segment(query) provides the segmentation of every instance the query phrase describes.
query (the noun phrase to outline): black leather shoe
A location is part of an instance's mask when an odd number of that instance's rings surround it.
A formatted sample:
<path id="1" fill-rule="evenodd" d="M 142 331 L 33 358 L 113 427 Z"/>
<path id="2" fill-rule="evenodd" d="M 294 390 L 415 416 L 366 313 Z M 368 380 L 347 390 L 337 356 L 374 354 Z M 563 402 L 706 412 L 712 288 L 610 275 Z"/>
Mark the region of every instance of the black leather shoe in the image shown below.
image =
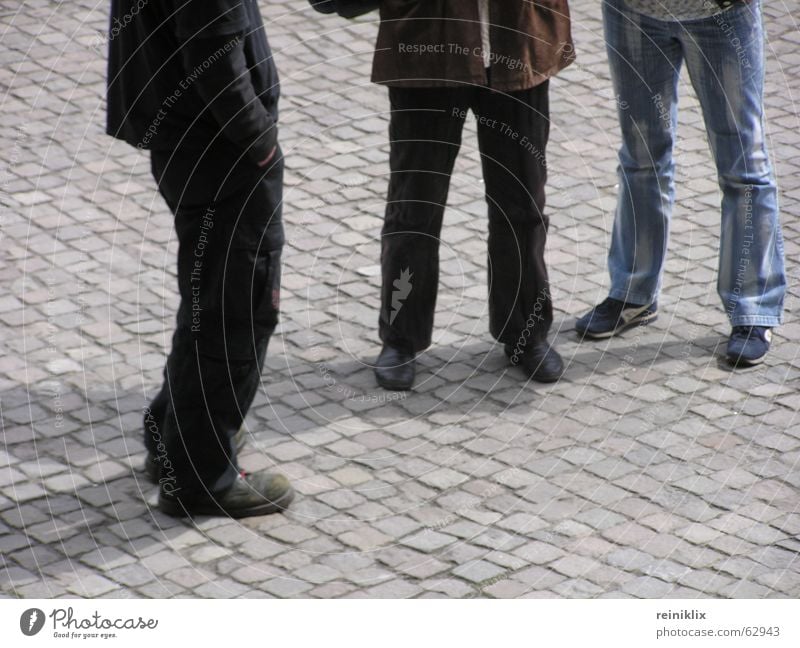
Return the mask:
<path id="1" fill-rule="evenodd" d="M 406 391 L 412 387 L 415 377 L 415 354 L 385 344 L 375 363 L 374 372 L 378 385 L 387 390 Z"/>
<path id="2" fill-rule="evenodd" d="M 160 476 L 160 461 L 157 455 L 149 451 L 144 462 L 143 470 L 149 481 L 154 484 L 158 484 Z M 234 443 L 239 453 L 242 449 L 246 439 L 244 429 L 240 429 L 236 434 L 234 438 Z"/>
<path id="3" fill-rule="evenodd" d="M 286 510 L 294 497 L 294 491 L 287 478 L 282 475 L 262 471 L 252 474 L 243 472 L 238 476 L 231 487 L 223 493 L 213 495 L 206 493 L 185 493 L 178 489 L 172 491 L 164 486 L 160 490 L 158 504 L 160 511 L 174 517 L 180 517 L 198 515 L 219 515 L 237 518 L 265 515 Z"/>
<path id="4" fill-rule="evenodd" d="M 521 367 L 529 377 L 538 382 L 550 383 L 558 381 L 564 373 L 564 366 L 561 356 L 545 341 L 530 343 L 521 349 L 512 345 L 505 344 L 505 352 L 512 365 Z"/>

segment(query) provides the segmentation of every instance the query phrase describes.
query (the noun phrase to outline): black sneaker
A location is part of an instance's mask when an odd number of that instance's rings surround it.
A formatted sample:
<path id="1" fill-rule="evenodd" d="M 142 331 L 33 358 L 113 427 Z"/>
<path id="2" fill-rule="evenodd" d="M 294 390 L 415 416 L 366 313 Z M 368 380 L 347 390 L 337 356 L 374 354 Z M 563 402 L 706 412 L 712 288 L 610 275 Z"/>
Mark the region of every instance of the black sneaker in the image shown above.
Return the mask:
<path id="1" fill-rule="evenodd" d="M 154 484 L 159 484 L 161 462 L 158 456 L 152 452 L 148 452 L 143 465 L 143 470 L 149 481 Z M 234 438 L 234 444 L 237 448 L 237 452 L 241 451 L 246 441 L 246 437 L 244 429 L 239 429 Z"/>
<path id="2" fill-rule="evenodd" d="M 638 305 L 620 301 L 609 297 L 575 322 L 575 330 L 583 337 L 594 339 L 609 338 L 635 326 L 645 325 L 657 319 L 657 302 L 647 305 Z"/>
<path id="3" fill-rule="evenodd" d="M 262 471 L 255 473 L 241 472 L 230 489 L 221 494 L 211 495 L 204 493 L 185 493 L 178 489 L 171 491 L 162 487 L 159 494 L 158 505 L 160 510 L 168 515 L 175 517 L 202 515 L 219 515 L 237 518 L 265 515 L 286 510 L 294 497 L 294 490 L 285 476 Z"/>
<path id="4" fill-rule="evenodd" d="M 772 333 L 770 327 L 754 326 L 734 326 L 730 335 L 727 347 L 727 359 L 733 366 L 755 366 L 763 361 L 770 348 Z"/>

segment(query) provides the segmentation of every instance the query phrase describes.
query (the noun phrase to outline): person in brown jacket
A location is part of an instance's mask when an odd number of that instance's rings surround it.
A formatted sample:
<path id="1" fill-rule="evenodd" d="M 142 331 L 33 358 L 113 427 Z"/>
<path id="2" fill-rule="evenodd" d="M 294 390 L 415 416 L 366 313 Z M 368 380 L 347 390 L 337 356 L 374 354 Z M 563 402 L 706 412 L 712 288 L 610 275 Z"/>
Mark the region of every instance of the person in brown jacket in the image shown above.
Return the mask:
<path id="1" fill-rule="evenodd" d="M 489 221 L 488 264 L 490 330 L 514 365 L 521 366 L 532 379 L 551 383 L 563 374 L 563 361 L 546 340 L 552 321 L 552 306 L 544 254 L 548 220 L 545 214 L 546 148 L 549 132 L 548 79 L 571 63 L 574 57 L 567 0 L 502 0 L 382 0 L 372 81 L 388 86 L 391 109 L 390 132 L 390 178 L 381 250 L 382 284 L 379 332 L 383 347 L 374 367 L 378 384 L 386 389 L 409 390 L 415 378 L 415 355 L 431 344 L 438 279 L 439 239 L 450 179 L 468 110 L 476 118 Z"/>

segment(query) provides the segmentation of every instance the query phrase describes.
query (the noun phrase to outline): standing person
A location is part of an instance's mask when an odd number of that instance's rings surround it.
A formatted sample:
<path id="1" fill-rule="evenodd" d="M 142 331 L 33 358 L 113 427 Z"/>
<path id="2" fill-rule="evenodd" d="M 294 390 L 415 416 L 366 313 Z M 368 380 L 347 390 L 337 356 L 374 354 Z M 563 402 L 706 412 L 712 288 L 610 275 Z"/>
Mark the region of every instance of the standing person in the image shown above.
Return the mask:
<path id="1" fill-rule="evenodd" d="M 762 362 L 770 347 L 771 329 L 781 323 L 786 282 L 776 185 L 765 142 L 763 94 L 764 74 L 764 36 L 760 0 L 603 0 L 603 14 L 611 75 L 618 98 L 622 145 L 619 155 L 619 196 L 608 261 L 611 280 L 609 297 L 576 322 L 577 333 L 590 338 L 608 338 L 630 327 L 655 320 L 674 198 L 673 146 L 677 122 L 677 92 L 681 65 L 685 63 L 700 103 L 722 193 L 718 292 L 732 326 L 726 356 L 733 365 L 748 366 Z"/>
<path id="2" fill-rule="evenodd" d="M 439 239 L 450 179 L 468 110 L 472 110 L 476 118 L 489 221 L 488 266 L 490 333 L 505 346 L 508 357 L 536 381 L 555 382 L 563 372 L 562 359 L 546 340 L 552 320 L 552 305 L 544 256 L 548 219 L 544 212 L 546 169 L 545 151 L 549 133 L 549 79 L 573 60 L 569 13 L 566 0 L 536 3 L 519 0 L 383 0 L 380 9 L 381 19 L 371 80 L 388 86 L 391 109 L 390 134 L 390 178 L 382 241 L 382 282 L 379 332 L 383 345 L 374 370 L 379 385 L 387 389 L 409 390 L 415 378 L 415 355 L 430 345 L 438 285 Z"/>
<path id="3" fill-rule="evenodd" d="M 162 195 L 174 215 L 179 246 L 177 271 L 180 296 L 176 326 L 160 392 L 145 413 L 146 473 L 160 483 L 159 508 L 170 515 L 217 514 L 239 517 L 264 514 L 286 509 L 294 492 L 284 476 L 262 472 L 251 474 L 239 470 L 236 437 L 258 387 L 268 342 L 278 320 L 281 251 L 284 239 L 281 218 L 283 161 L 277 138 L 278 78 L 256 0 L 112 0 L 109 48 L 107 133 L 150 152 L 152 172 Z"/>

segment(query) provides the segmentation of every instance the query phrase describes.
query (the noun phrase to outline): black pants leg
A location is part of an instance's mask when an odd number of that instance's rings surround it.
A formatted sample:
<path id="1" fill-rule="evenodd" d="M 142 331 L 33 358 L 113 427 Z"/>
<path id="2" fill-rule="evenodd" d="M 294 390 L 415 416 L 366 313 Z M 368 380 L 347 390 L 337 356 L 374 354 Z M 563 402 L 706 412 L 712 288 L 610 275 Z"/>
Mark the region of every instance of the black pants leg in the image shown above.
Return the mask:
<path id="1" fill-rule="evenodd" d="M 164 373 L 164 384 L 145 415 L 145 441 L 149 449 L 162 459 L 161 480 L 163 489 L 188 497 L 200 492 L 222 492 L 232 484 L 239 470 L 233 440 L 257 391 L 269 339 L 277 324 L 280 281 L 280 257 L 284 238 L 281 219 L 283 162 L 279 151 L 271 167 L 261 170 L 246 160 L 239 160 L 229 151 L 210 150 L 200 155 L 190 152 L 152 152 L 152 169 L 162 195 L 173 212 L 179 244 L 178 261 L 178 284 L 181 297 L 171 349 Z"/>
<path id="2" fill-rule="evenodd" d="M 553 320 L 552 304 L 544 251 L 549 220 L 545 213 L 546 149 L 549 133 L 548 81 L 529 90 L 507 93 L 495 92 L 486 88 L 478 88 L 474 110 L 480 117 L 478 131 L 489 216 L 488 264 L 490 331 L 498 341 L 511 344 L 545 340 Z"/>
<path id="3" fill-rule="evenodd" d="M 439 273 L 439 240 L 451 173 L 458 153 L 468 100 L 467 90 L 443 88 L 401 88 L 389 87 L 389 95 L 392 109 L 390 125 L 390 164 L 391 172 L 385 218 L 382 234 L 382 283 L 379 331 L 382 342 L 416 352 L 427 348 L 431 342 Z"/>

